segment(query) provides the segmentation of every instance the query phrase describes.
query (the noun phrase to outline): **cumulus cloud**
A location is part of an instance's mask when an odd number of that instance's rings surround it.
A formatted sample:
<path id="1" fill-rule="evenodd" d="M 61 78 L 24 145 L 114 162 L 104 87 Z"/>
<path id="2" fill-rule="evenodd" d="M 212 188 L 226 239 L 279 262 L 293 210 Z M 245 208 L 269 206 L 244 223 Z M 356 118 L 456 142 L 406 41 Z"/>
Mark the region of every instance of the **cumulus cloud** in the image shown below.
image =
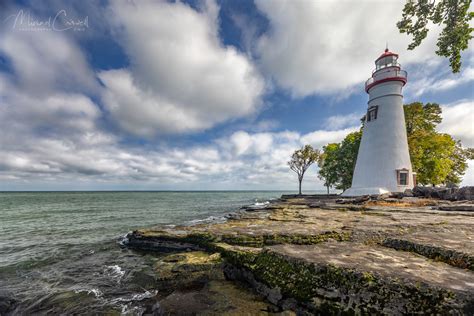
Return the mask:
<path id="1" fill-rule="evenodd" d="M 391 50 L 401 53 L 400 62 L 408 64 L 420 62 L 425 65 L 436 64 L 439 59 L 435 55 L 435 46 L 436 30 L 430 33 L 424 44 L 413 51 L 406 51 L 410 38 L 404 34 L 399 34 L 395 24 L 401 16 L 403 1 L 292 1 L 274 1 L 256 0 L 257 8 L 269 19 L 270 30 L 259 38 L 255 52 L 259 59 L 262 69 L 282 87 L 289 90 L 296 98 L 314 94 L 329 94 L 349 89 L 356 84 L 360 84 L 370 76 L 375 58 L 382 52 L 387 41 Z"/>
<path id="2" fill-rule="evenodd" d="M 352 127 L 340 130 L 320 130 L 309 133 L 303 136 L 302 139 L 303 142 L 311 144 L 314 148 L 319 148 L 329 143 L 333 143 L 341 141 L 346 135 L 350 133 L 358 130 L 360 128 L 357 126 Z"/>
<path id="3" fill-rule="evenodd" d="M 465 100 L 453 104 L 442 106 L 442 122 L 438 126 L 438 130 L 441 132 L 447 133 L 451 135 L 456 139 L 461 141 L 464 147 L 474 147 L 474 102 L 471 100 Z"/>
<path id="4" fill-rule="evenodd" d="M 443 92 L 474 81 L 474 66 L 469 66 L 460 73 L 455 74 L 451 73 L 449 67 L 443 71 L 436 68 L 428 73 L 419 74 L 415 76 L 416 79 L 408 85 L 406 90 L 408 94 L 413 96 L 418 97 L 428 92 Z"/>
<path id="5" fill-rule="evenodd" d="M 241 130 L 227 136 L 212 140 L 205 144 L 183 148 L 164 145 L 152 149 L 121 144 L 118 138 L 97 128 L 97 113 L 92 102 L 80 96 L 70 97 L 51 101 L 51 105 L 44 107 L 49 118 L 37 121 L 32 117 L 28 116 L 27 111 L 17 111 L 11 105 L 0 109 L 0 125 L 8 126 L 9 132 L 0 135 L 0 180 L 10 184 L 45 183 L 56 183 L 73 179 L 79 183 L 85 181 L 101 183 L 106 187 L 115 183 L 146 184 L 153 188 L 184 188 L 195 187 L 204 183 L 206 188 L 218 189 L 226 185 L 228 189 L 245 188 L 260 188 L 277 189 L 288 188 L 295 180 L 287 165 L 287 161 L 294 150 L 307 143 L 318 147 L 328 142 L 339 141 L 350 130 L 332 131 L 317 131 L 303 135 L 293 131 L 251 133 Z M 77 119 L 85 122 L 69 129 L 65 125 L 58 130 L 52 130 L 40 135 L 36 132 L 47 128 L 49 120 L 60 121 L 64 118 L 64 122 Z M 311 169 L 308 176 L 311 180 L 307 182 L 307 187 L 315 189 L 323 186 L 316 178 L 315 169 Z M 12 117 L 26 124 L 16 124 L 8 119 Z M 74 110 L 68 109 L 67 104 L 75 103 Z M 26 103 L 15 103 L 25 107 L 31 105 Z M 8 189 L 8 185 L 1 188 Z"/>
<path id="6" fill-rule="evenodd" d="M 207 1 L 200 12 L 180 2 L 174 3 L 165 2 L 141 1 L 136 3 L 128 2 L 113 2 L 111 9 L 118 32 L 118 37 L 130 59 L 130 69 L 103 71 L 99 75 L 106 89 L 104 100 L 107 108 L 125 130 L 133 134 L 148 136 L 158 133 L 180 133 L 203 130 L 225 121 L 251 114 L 258 108 L 264 89 L 264 82 L 256 68 L 246 55 L 239 53 L 233 46 L 223 46 L 219 41 L 217 16 L 218 8 L 213 1 Z"/>
<path id="7" fill-rule="evenodd" d="M 45 95 L 56 89 L 63 89 L 71 91 L 80 91 L 97 92 L 98 87 L 94 72 L 90 68 L 84 55 L 78 45 L 70 38 L 59 32 L 48 32 L 20 31 L 16 31 L 5 27 L 0 33 L 0 54 L 3 54 L 10 61 L 15 72 L 16 78 L 21 88 L 30 94 L 39 95 Z"/>
<path id="8" fill-rule="evenodd" d="M 343 115 L 339 115 L 331 116 L 326 119 L 324 124 L 325 128 L 331 130 L 335 130 L 348 127 L 349 126 L 357 126 L 357 124 L 360 124 L 360 119 L 362 118 L 363 114 L 359 113 L 349 113 L 351 114 Z"/>
<path id="9" fill-rule="evenodd" d="M 102 115 L 99 107 L 91 99 L 99 90 L 98 82 L 82 50 L 77 43 L 64 32 L 47 31 L 43 32 L 25 31 L 5 28 L 0 31 L 0 56 L 11 65 L 11 70 L 0 71 L 0 125 L 2 129 L 0 136 L 0 171 L 3 179 L 16 179 L 24 181 L 40 176 L 44 180 L 60 177 L 69 177 L 73 174 L 100 174 L 116 170 L 116 166 L 106 156 L 95 154 L 93 148 L 117 142 L 115 136 L 101 130 L 97 123 Z"/>

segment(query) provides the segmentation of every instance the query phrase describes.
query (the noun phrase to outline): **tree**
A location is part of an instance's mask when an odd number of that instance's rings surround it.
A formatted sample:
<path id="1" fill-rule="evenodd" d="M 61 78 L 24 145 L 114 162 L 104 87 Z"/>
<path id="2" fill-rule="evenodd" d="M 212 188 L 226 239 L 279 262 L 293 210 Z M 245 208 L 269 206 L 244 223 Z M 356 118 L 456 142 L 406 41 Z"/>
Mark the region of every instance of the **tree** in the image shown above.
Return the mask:
<path id="1" fill-rule="evenodd" d="M 411 138 L 414 143 L 413 147 L 419 147 L 418 151 L 422 154 L 412 158 L 412 163 L 413 169 L 417 174 L 417 181 L 421 184 L 432 184 L 433 186 L 437 184 L 446 183 L 447 176 L 452 172 L 455 161 L 451 156 L 456 149 L 456 143 L 450 135 L 437 133 L 436 132 L 427 134 L 419 138 Z"/>
<path id="2" fill-rule="evenodd" d="M 470 27 L 469 22 L 474 17 L 474 13 L 469 11 L 471 0 L 442 0 L 438 1 L 432 0 L 408 0 L 403 9 L 402 18 L 397 24 L 400 33 L 406 33 L 413 36 L 412 44 L 409 44 L 408 49 L 412 50 L 420 45 L 427 36 L 429 30 L 428 26 L 429 22 L 439 25 L 443 24 L 444 26 L 438 38 L 437 43 L 438 50 L 436 52 L 437 55 L 449 58 L 451 68 L 454 74 L 459 72 L 461 67 L 461 51 L 468 49 L 468 43 L 473 37 L 471 34 L 474 29 Z"/>
<path id="3" fill-rule="evenodd" d="M 404 111 L 406 124 L 407 134 L 411 135 L 415 134 L 420 131 L 430 132 L 434 132 L 436 127 L 442 120 L 441 113 L 441 109 L 439 104 L 433 103 L 428 103 L 424 105 L 420 102 L 415 102 L 404 106 Z"/>
<path id="4" fill-rule="evenodd" d="M 337 189 L 345 190 L 351 187 L 352 183 L 352 179 L 354 171 L 359 148 L 362 135 L 361 129 L 360 131 L 349 133 L 343 140 L 337 153 L 338 165 L 338 172 L 339 180 L 336 186 Z"/>
<path id="5" fill-rule="evenodd" d="M 344 190 L 348 189 L 352 183 L 352 179 L 362 134 L 362 131 L 357 131 L 347 135 L 341 143 L 337 143 L 329 144 L 323 147 L 322 160 L 319 164 L 320 168 L 318 175 L 319 178 L 325 181 L 325 185 L 329 193 L 329 188 L 333 187 Z"/>
<path id="6" fill-rule="evenodd" d="M 306 171 L 313 163 L 317 161 L 320 155 L 319 150 L 315 149 L 310 145 L 306 145 L 300 149 L 295 151 L 291 157 L 291 159 L 288 163 L 290 169 L 297 173 L 299 184 L 299 193 L 301 196 L 301 186 L 304 175 Z"/>
<path id="7" fill-rule="evenodd" d="M 424 105 L 419 102 L 404 105 L 409 151 L 413 169 L 417 174 L 417 182 L 421 184 L 459 184 L 468 166 L 467 159 L 471 159 L 473 150 L 469 148 L 465 149 L 460 142 L 455 140 L 448 134 L 443 134 L 436 131 L 436 126 L 442 121 L 441 112 L 441 107 L 435 103 L 428 103 Z"/>
<path id="8" fill-rule="evenodd" d="M 324 181 L 324 184 L 327 188 L 327 194 L 329 194 L 330 189 L 336 184 L 338 180 L 337 165 L 337 153 L 339 149 L 340 145 L 336 143 L 331 143 L 323 147 L 323 151 L 320 156 L 318 160 L 319 171 L 318 174 L 318 178 Z"/>
<path id="9" fill-rule="evenodd" d="M 452 185 L 452 184 L 456 185 L 462 182 L 462 177 L 465 173 L 468 167 L 467 160 L 474 160 L 474 148 L 463 148 L 460 141 L 456 141 L 456 145 L 452 154 L 451 157 L 454 163 L 451 171 L 448 175 L 446 179 L 446 184 Z"/>

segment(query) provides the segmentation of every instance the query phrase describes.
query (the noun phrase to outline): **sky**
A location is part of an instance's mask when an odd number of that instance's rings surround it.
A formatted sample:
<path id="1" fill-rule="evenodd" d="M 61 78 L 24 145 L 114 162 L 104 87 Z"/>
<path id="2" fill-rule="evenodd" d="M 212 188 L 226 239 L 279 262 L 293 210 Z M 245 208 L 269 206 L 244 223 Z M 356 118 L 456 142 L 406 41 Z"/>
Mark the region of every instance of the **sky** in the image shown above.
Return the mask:
<path id="1" fill-rule="evenodd" d="M 286 165 L 292 152 L 307 143 L 319 148 L 328 143 L 341 141 L 348 133 L 359 129 L 361 116 L 366 112 L 368 97 L 364 90 L 364 83 L 370 76 L 376 59 L 386 47 L 400 55 L 399 60 L 410 78 L 404 89 L 404 102 L 437 102 L 443 107 L 443 121 L 437 129 L 452 135 L 466 147 L 474 145 L 474 56 L 472 48 L 464 52 L 461 73 L 452 74 L 447 60 L 436 55 L 436 40 L 441 27 L 432 24 L 430 33 L 421 46 L 412 51 L 406 50 L 411 38 L 396 29 L 405 1 L 350 1 L 270 0 L 122 1 L 6 1 L 0 2 L 0 190 L 297 190 L 297 178 Z M 312 166 L 305 176 L 302 190 L 319 190 L 325 188 L 317 176 L 317 166 Z M 470 160 L 462 185 L 474 185 L 474 162 Z"/>

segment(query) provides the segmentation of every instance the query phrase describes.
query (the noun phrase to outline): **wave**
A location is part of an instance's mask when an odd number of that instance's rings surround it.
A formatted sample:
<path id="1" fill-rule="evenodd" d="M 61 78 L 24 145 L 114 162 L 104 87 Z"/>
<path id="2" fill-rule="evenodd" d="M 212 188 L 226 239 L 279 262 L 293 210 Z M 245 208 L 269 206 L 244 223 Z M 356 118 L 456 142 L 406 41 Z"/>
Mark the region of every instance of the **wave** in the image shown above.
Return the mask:
<path id="1" fill-rule="evenodd" d="M 137 293 L 130 295 L 125 296 L 112 299 L 108 303 L 116 306 L 120 306 L 122 315 L 127 314 L 134 314 L 141 315 L 144 310 L 142 306 L 133 306 L 133 302 L 138 302 L 147 299 L 152 298 L 157 295 L 158 291 L 156 290 L 150 291 L 146 290 L 142 293 Z"/>
<path id="2" fill-rule="evenodd" d="M 127 245 L 129 241 L 128 236 L 129 235 L 133 233 L 134 232 L 130 231 L 125 234 L 117 238 L 117 241 L 120 246 L 125 246 Z"/>
<path id="3" fill-rule="evenodd" d="M 100 290 L 96 288 L 91 288 L 93 289 L 73 289 L 74 293 L 80 293 L 84 292 L 90 295 L 91 294 L 92 294 L 97 298 L 99 298 L 103 296 L 103 294 Z"/>
<path id="4" fill-rule="evenodd" d="M 252 205 L 257 206 L 262 206 L 262 207 L 270 204 L 270 201 L 267 201 L 263 202 L 256 202 Z"/>
<path id="5" fill-rule="evenodd" d="M 227 217 L 225 215 L 223 216 L 210 216 L 206 218 L 202 219 L 196 219 L 186 222 L 186 225 L 193 226 L 193 225 L 211 223 L 223 223 L 227 221 Z"/>
<path id="6" fill-rule="evenodd" d="M 119 283 L 120 282 L 122 277 L 124 276 L 125 272 L 119 265 L 109 265 L 111 266 L 106 266 L 104 269 L 104 273 L 114 279 Z"/>
<path id="7" fill-rule="evenodd" d="M 156 296 L 158 292 L 157 290 L 153 290 L 151 291 L 145 290 L 145 292 L 141 293 L 137 293 L 121 297 L 118 297 L 110 300 L 109 302 L 113 304 L 128 302 L 139 301 Z"/>

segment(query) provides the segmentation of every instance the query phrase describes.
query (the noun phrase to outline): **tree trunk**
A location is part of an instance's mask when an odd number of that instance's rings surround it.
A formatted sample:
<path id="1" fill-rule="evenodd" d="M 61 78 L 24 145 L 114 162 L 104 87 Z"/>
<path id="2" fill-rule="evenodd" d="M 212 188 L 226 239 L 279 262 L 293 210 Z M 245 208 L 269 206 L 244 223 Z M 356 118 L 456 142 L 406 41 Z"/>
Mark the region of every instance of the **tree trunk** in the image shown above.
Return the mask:
<path id="1" fill-rule="evenodd" d="M 301 195 L 302 194 L 301 189 L 302 183 L 302 179 L 299 179 L 299 195 Z"/>
<path id="2" fill-rule="evenodd" d="M 327 185 L 327 195 L 329 195 L 329 185 Z"/>

